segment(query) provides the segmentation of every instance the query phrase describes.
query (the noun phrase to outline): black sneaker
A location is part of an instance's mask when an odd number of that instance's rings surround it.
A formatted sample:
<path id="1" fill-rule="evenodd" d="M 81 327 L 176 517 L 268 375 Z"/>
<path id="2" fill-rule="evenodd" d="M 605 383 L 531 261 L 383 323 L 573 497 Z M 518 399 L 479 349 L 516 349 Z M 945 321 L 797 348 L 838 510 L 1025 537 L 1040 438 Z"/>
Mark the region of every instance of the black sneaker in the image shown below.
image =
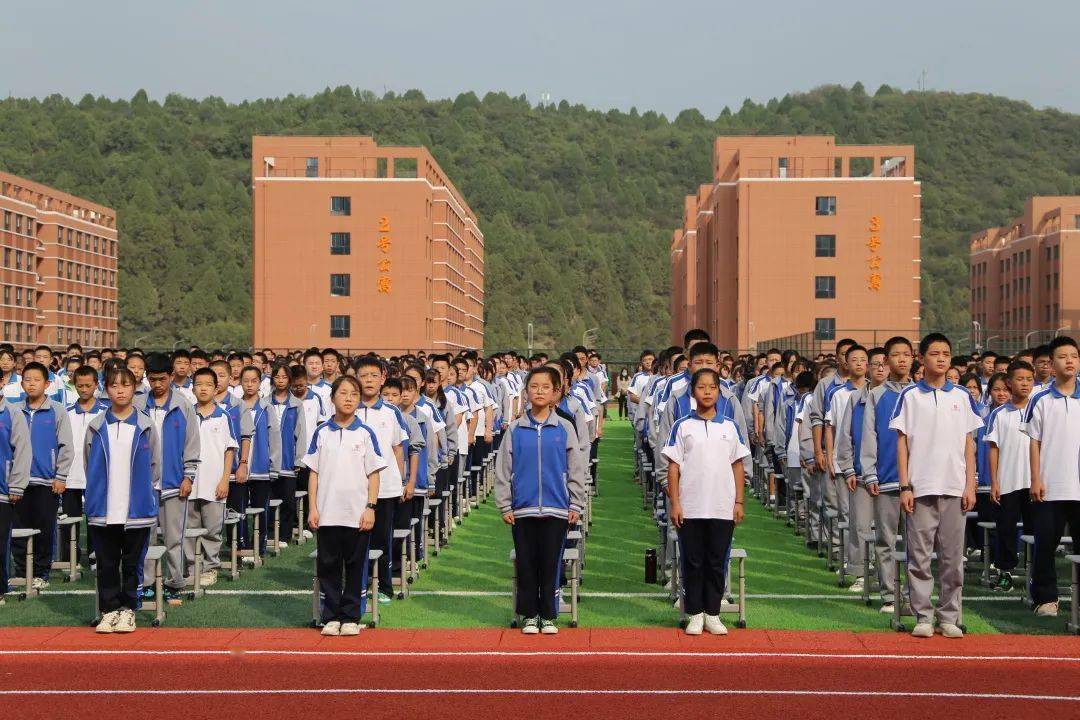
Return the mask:
<path id="1" fill-rule="evenodd" d="M 164 600 L 171 605 L 182 605 L 182 593 L 178 590 L 170 588 L 165 588 L 163 592 Z"/>
<path id="2" fill-rule="evenodd" d="M 1009 572 L 1002 572 L 999 577 L 993 589 L 1003 592 L 1008 592 L 1012 590 L 1014 586 L 1013 584 L 1013 580 Z"/>

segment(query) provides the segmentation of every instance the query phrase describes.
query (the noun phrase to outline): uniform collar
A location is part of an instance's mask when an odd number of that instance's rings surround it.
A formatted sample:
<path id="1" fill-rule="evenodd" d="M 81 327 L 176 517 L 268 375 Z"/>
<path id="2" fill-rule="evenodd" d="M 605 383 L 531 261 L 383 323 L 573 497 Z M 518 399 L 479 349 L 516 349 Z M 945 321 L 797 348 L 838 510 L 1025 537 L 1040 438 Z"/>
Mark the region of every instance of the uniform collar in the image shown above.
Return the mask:
<path id="1" fill-rule="evenodd" d="M 724 421 L 725 419 L 718 411 L 713 418 L 707 420 L 703 417 L 695 410 L 691 412 L 691 416 L 696 419 L 705 422 L 720 423 Z"/>
<path id="2" fill-rule="evenodd" d="M 344 427 L 340 426 L 332 416 L 327 422 L 329 426 L 332 430 L 350 430 L 350 431 L 358 429 L 363 424 L 359 417 L 355 416 L 354 417 L 350 424 Z"/>
<path id="3" fill-rule="evenodd" d="M 135 426 L 138 424 L 138 412 L 132 407 L 132 411 L 126 419 L 122 420 L 115 416 L 111 408 L 106 411 L 105 416 L 106 422 L 111 424 L 124 423 Z"/>
<path id="4" fill-rule="evenodd" d="M 82 414 L 97 413 L 103 410 L 106 410 L 110 407 L 104 403 L 100 399 L 96 399 L 93 407 L 88 411 L 83 409 L 79 402 L 74 403 L 68 410 L 73 410 L 77 414 Z"/>
<path id="5" fill-rule="evenodd" d="M 1067 396 L 1059 390 L 1055 381 L 1051 382 L 1048 388 L 1053 397 L 1058 398 L 1070 397 L 1074 399 L 1080 399 L 1080 380 L 1078 380 L 1071 395 Z"/>
<path id="6" fill-rule="evenodd" d="M 956 387 L 954 384 L 947 380 L 941 388 L 935 388 L 931 386 L 924 380 L 921 380 L 916 383 L 916 387 L 922 392 L 927 393 L 939 390 L 943 392 L 949 392 Z"/>
<path id="7" fill-rule="evenodd" d="M 165 402 L 159 405 L 153 394 L 148 392 L 146 403 L 147 409 L 162 409 L 167 410 L 171 409 L 173 405 L 174 393 L 171 385 Z"/>
<path id="8" fill-rule="evenodd" d="M 554 407 L 552 407 L 546 419 L 542 422 L 537 420 L 530 409 L 525 413 L 531 425 L 536 426 L 555 425 L 557 416 Z"/>
<path id="9" fill-rule="evenodd" d="M 213 412 L 208 416 L 203 416 L 196 407 L 195 413 L 199 418 L 200 421 L 210 420 L 211 419 L 221 417 L 226 415 L 225 411 L 220 404 L 215 402 Z"/>

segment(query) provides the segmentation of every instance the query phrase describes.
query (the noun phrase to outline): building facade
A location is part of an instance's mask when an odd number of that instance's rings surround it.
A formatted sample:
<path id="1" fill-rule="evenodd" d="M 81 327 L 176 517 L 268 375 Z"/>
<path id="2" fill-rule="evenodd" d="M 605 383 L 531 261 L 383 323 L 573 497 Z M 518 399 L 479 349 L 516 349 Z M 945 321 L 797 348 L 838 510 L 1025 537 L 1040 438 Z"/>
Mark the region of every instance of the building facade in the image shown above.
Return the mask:
<path id="1" fill-rule="evenodd" d="M 972 321 L 976 323 L 977 336 L 983 345 L 996 350 L 1012 351 L 1048 340 L 1058 333 L 1075 333 L 1080 327 L 1080 283 L 1069 283 L 1072 278 L 1069 268 L 1080 275 L 1080 196 L 1032 197 L 1027 201 L 1024 214 L 1002 227 L 988 228 L 972 236 L 969 261 Z"/>
<path id="2" fill-rule="evenodd" d="M 474 213 L 427 150 L 422 147 L 379 147 L 371 137 L 256 137 L 252 144 L 253 212 L 253 335 L 255 347 L 281 349 L 314 346 L 392 353 L 406 351 L 453 351 L 484 346 L 484 244 Z"/>
<path id="3" fill-rule="evenodd" d="M 879 344 L 892 335 L 917 336 L 920 328 L 920 291 L 921 189 L 915 175 L 913 146 L 841 146 L 828 136 L 770 137 L 718 137 L 713 150 L 713 180 L 685 198 L 683 227 L 675 231 L 671 244 L 672 300 L 672 341 L 678 344 L 687 328 L 706 328 L 720 347 L 747 350 L 778 344 L 809 350 L 829 347 L 838 337 L 851 336 L 864 343 Z"/>
<path id="4" fill-rule="evenodd" d="M 76 341 L 86 348 L 115 347 L 118 340 L 117 272 L 118 240 L 115 210 L 7 173 L 0 172 L 0 241 L 2 245 L 0 335 L 4 341 L 19 347 L 39 345 L 62 346 Z"/>

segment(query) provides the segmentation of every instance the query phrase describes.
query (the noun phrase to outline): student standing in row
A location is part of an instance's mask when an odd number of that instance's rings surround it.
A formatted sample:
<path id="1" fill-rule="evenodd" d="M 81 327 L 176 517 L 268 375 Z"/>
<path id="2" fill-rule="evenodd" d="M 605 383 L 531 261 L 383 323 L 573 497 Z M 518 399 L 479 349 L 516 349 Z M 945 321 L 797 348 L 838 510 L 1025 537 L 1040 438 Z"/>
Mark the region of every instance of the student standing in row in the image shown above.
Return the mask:
<path id="1" fill-rule="evenodd" d="M 920 341 L 919 360 L 924 370 L 924 380 L 902 391 L 889 428 L 898 432 L 897 450 L 900 502 L 908 517 L 905 538 L 907 546 L 910 602 L 917 621 L 911 635 L 923 638 L 933 636 L 935 613 L 940 631 L 945 638 L 962 638 L 964 633 L 958 625 L 962 590 L 965 513 L 974 507 L 976 478 L 974 432 L 983 424 L 973 400 L 966 390 L 947 381 L 946 375 L 951 359 L 951 342 L 943 334 L 931 333 Z M 937 550 L 940 593 L 936 610 L 931 602 L 934 579 L 931 570 L 931 555 Z"/>
<path id="2" fill-rule="evenodd" d="M 322 634 L 328 636 L 360 634 L 368 572 L 368 554 L 380 485 L 380 471 L 388 465 L 379 452 L 378 442 L 372 430 L 363 424 L 357 415 L 362 395 L 361 384 L 353 377 L 341 376 L 332 385 L 331 399 L 336 410 L 330 419 L 317 427 L 302 463 L 310 470 L 308 490 L 310 501 L 308 524 L 311 530 L 317 530 L 317 572 L 321 603 Z"/>
<path id="3" fill-rule="evenodd" d="M 1046 389 L 1032 397 L 1025 414 L 1025 431 L 1030 438 L 1031 516 L 1035 541 L 1031 569 L 1031 600 L 1037 616 L 1054 618 L 1058 611 L 1057 577 L 1054 558 L 1066 525 L 1072 529 L 1073 536 L 1080 535 L 1080 385 L 1077 381 L 1077 372 L 1080 367 L 1080 353 L 1075 339 L 1062 336 L 1055 339 L 1048 345 L 1053 378 Z"/>
<path id="4" fill-rule="evenodd" d="M 68 517 L 81 517 L 83 513 L 83 499 L 85 487 L 84 450 L 86 431 L 93 419 L 108 409 L 108 402 L 97 397 L 98 387 L 98 373 L 91 366 L 81 365 L 70 374 L 78 399 L 66 409 L 72 434 L 72 463 L 65 489 L 61 501 L 61 512 Z M 61 560 L 70 561 L 70 543 L 63 542 L 59 549 Z M 78 563 L 81 556 L 81 546 L 82 540 L 77 531 L 78 526 L 74 526 L 76 534 L 75 557 L 74 562 Z"/>
<path id="5" fill-rule="evenodd" d="M 569 526 L 577 523 L 586 500 L 586 467 L 582 466 L 577 429 L 555 411 L 556 388 L 562 383 L 559 373 L 554 368 L 542 367 L 531 371 L 525 380 L 529 409 L 510 424 L 496 457 L 494 492 L 495 501 L 505 523 L 511 526 L 516 555 L 517 595 L 516 613 L 524 618 L 522 629 L 523 634 L 557 634 L 557 603 L 562 552 Z"/>
<path id="6" fill-rule="evenodd" d="M 681 553 L 684 609 L 689 618 L 686 630 L 687 635 L 699 635 L 705 630 L 712 634 L 728 634 L 719 616 L 723 597 L 728 554 L 735 525 L 743 520 L 743 502 L 744 482 L 742 459 L 751 452 L 742 442 L 735 424 L 718 413 L 716 405 L 720 396 L 721 378 L 716 370 L 704 369 L 696 372 L 690 382 L 697 409 L 676 422 L 662 452 L 669 460 L 667 487 L 669 517 L 677 529 Z"/>
<path id="7" fill-rule="evenodd" d="M 306 417 L 302 401 L 290 392 L 291 376 L 288 364 L 283 361 L 275 361 L 270 370 L 271 392 L 268 399 L 270 415 L 278 435 L 277 442 L 271 445 L 276 454 L 270 460 L 277 473 L 271 484 L 271 497 L 281 500 L 279 515 L 279 550 L 287 546 L 292 536 L 296 514 L 297 473 L 306 448 L 310 445 L 309 434 L 306 429 Z"/>
<path id="8" fill-rule="evenodd" d="M 160 446 L 152 419 L 132 406 L 136 385 L 134 375 L 127 368 L 115 367 L 106 372 L 105 385 L 112 408 L 94 418 L 87 431 L 84 453 L 86 460 L 86 510 L 90 543 L 96 553 L 97 567 L 98 601 L 102 617 L 96 629 L 98 633 L 127 633 L 135 630 L 135 613 L 140 601 L 139 590 L 142 574 L 142 563 L 153 527 L 158 521 L 158 488 L 161 484 Z"/>
<path id="9" fill-rule="evenodd" d="M 0 606 L 4 603 L 3 593 L 8 589 L 8 556 L 11 532 L 16 517 L 15 507 L 22 499 L 29 483 L 32 454 L 30 435 L 24 417 L 17 407 L 6 400 L 0 400 Z"/>

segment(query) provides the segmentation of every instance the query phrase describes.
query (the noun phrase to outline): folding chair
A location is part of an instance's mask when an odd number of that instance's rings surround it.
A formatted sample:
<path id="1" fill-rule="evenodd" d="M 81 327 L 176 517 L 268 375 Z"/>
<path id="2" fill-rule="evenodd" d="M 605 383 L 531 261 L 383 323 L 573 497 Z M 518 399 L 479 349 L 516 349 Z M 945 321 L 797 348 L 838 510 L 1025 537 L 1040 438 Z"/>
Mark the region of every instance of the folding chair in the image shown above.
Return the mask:
<path id="1" fill-rule="evenodd" d="M 34 537 L 40 534 L 40 530 L 28 528 L 16 528 L 11 531 L 11 539 L 26 538 L 25 568 L 24 577 L 18 578 L 9 578 L 9 584 L 12 588 L 19 587 L 24 588 L 17 596 L 19 600 L 38 595 L 40 591 L 33 587 Z M 1 562 L 6 562 L 7 558 L 0 558 Z"/>
<path id="2" fill-rule="evenodd" d="M 248 507 L 245 511 L 248 529 L 251 533 L 251 541 L 252 545 L 250 549 L 241 549 L 239 553 L 240 557 L 251 557 L 253 561 L 253 566 L 257 568 L 262 566 L 263 562 L 259 552 L 260 544 L 260 517 L 265 513 L 263 508 Z"/>
<path id="3" fill-rule="evenodd" d="M 1076 554 L 1066 556 L 1071 565 L 1071 601 L 1070 620 L 1066 626 L 1067 632 L 1074 634 L 1080 635 L 1080 555 Z"/>
<path id="4" fill-rule="evenodd" d="M 876 532 L 859 532 L 858 537 L 863 549 L 863 573 L 862 571 L 863 582 L 862 599 L 865 605 L 869 607 L 872 603 L 871 596 L 871 558 L 874 553 L 876 544 Z"/>
<path id="5" fill-rule="evenodd" d="M 293 538 L 298 546 L 305 543 L 307 539 L 304 535 L 305 524 L 304 520 L 303 503 L 303 498 L 307 497 L 308 492 L 303 490 L 297 490 L 295 494 L 297 512 L 296 523 L 293 532 Z"/>
<path id="6" fill-rule="evenodd" d="M 442 511 L 441 524 L 443 536 L 440 544 L 445 545 L 449 543 L 449 539 L 454 529 L 454 519 L 452 516 L 453 505 L 452 498 L 454 493 L 450 490 L 445 490 L 441 492 Z"/>
<path id="7" fill-rule="evenodd" d="M 202 565 L 203 557 L 201 544 L 198 540 L 208 534 L 207 528 L 185 528 L 184 535 L 185 540 L 194 540 L 194 552 L 191 589 L 187 594 L 189 600 L 193 600 L 203 595 L 205 591 L 201 584 Z"/>
<path id="8" fill-rule="evenodd" d="M 825 560 L 826 558 L 826 568 L 830 571 L 835 570 L 834 557 L 834 545 L 833 536 L 834 524 L 838 522 L 839 513 L 836 509 L 824 508 L 823 513 L 823 518 L 824 522 L 821 526 L 822 532 L 827 535 Z"/>
<path id="9" fill-rule="evenodd" d="M 238 538 L 238 530 L 240 519 L 240 515 L 233 510 L 227 508 L 223 524 L 223 533 L 227 533 L 230 546 L 228 560 L 220 560 L 220 568 L 229 572 L 228 578 L 233 581 L 239 576 L 240 570 Z"/>
<path id="10" fill-rule="evenodd" d="M 393 529 L 393 538 L 394 544 L 400 542 L 401 551 L 399 560 L 398 577 L 392 580 L 392 584 L 397 584 L 399 588 L 398 599 L 404 599 L 408 597 L 409 593 L 409 585 L 412 580 L 411 576 L 408 570 L 408 560 L 412 543 L 412 532 L 411 528 Z"/>
<path id="11" fill-rule="evenodd" d="M 427 508 L 425 511 L 425 517 L 430 519 L 430 526 L 432 533 L 432 545 L 431 550 L 434 556 L 438 556 L 440 550 L 443 543 L 442 527 L 442 508 L 444 504 L 444 500 L 440 498 L 429 498 L 427 502 Z"/>
<path id="12" fill-rule="evenodd" d="M 379 549 L 371 549 L 368 553 L 368 559 L 369 565 L 372 569 L 369 579 L 369 587 L 364 589 L 364 592 L 371 615 L 371 621 L 367 624 L 371 628 L 376 628 L 379 622 L 379 607 L 377 599 L 378 577 L 378 560 L 383 556 L 383 551 Z M 318 577 L 317 556 L 317 550 L 310 552 L 309 557 L 313 562 L 313 611 L 311 627 L 320 628 L 324 625 L 321 621 L 321 606 Z"/>
<path id="13" fill-rule="evenodd" d="M 981 521 L 976 524 L 982 530 L 982 569 L 980 581 L 983 586 L 992 587 L 991 572 L 991 549 L 990 544 L 991 532 L 996 532 L 996 522 Z"/>
<path id="14" fill-rule="evenodd" d="M 51 569 L 65 571 L 64 582 L 76 582 L 81 576 L 78 560 L 78 537 L 80 532 L 82 517 L 61 515 L 58 519 L 58 535 L 64 535 L 63 529 L 67 528 L 66 533 L 69 561 L 54 560 L 51 565 Z"/>
<path id="15" fill-rule="evenodd" d="M 839 545 L 838 549 L 839 555 L 838 583 L 839 587 L 846 587 L 847 565 L 847 534 L 849 529 L 849 525 L 848 521 L 842 521 L 837 523 L 839 538 Z"/>
<path id="16" fill-rule="evenodd" d="M 167 548 L 163 545 L 152 545 L 147 548 L 146 559 L 153 562 L 154 572 L 154 597 L 152 601 L 142 600 L 138 611 L 154 611 L 154 619 L 150 622 L 153 627 L 159 627 L 164 623 L 166 615 L 162 571 L 162 563 Z M 94 627 L 101 622 L 101 615 L 97 585 L 97 577 L 95 572 L 95 590 L 93 594 L 93 618 L 89 624 Z"/>
<path id="17" fill-rule="evenodd" d="M 423 541 L 423 534 L 418 532 L 420 529 L 420 519 L 414 517 L 410 519 L 408 550 L 408 555 L 409 565 L 407 579 L 409 583 L 413 583 L 419 576 L 418 554 L 420 553 L 417 540 Z"/>
<path id="18" fill-rule="evenodd" d="M 273 540 L 272 544 L 268 541 L 268 548 L 276 558 L 280 554 L 281 550 L 280 545 L 280 516 L 282 501 L 280 498 L 269 499 L 268 505 L 272 514 Z M 267 531 L 269 535 L 270 526 L 268 524 Z"/>

